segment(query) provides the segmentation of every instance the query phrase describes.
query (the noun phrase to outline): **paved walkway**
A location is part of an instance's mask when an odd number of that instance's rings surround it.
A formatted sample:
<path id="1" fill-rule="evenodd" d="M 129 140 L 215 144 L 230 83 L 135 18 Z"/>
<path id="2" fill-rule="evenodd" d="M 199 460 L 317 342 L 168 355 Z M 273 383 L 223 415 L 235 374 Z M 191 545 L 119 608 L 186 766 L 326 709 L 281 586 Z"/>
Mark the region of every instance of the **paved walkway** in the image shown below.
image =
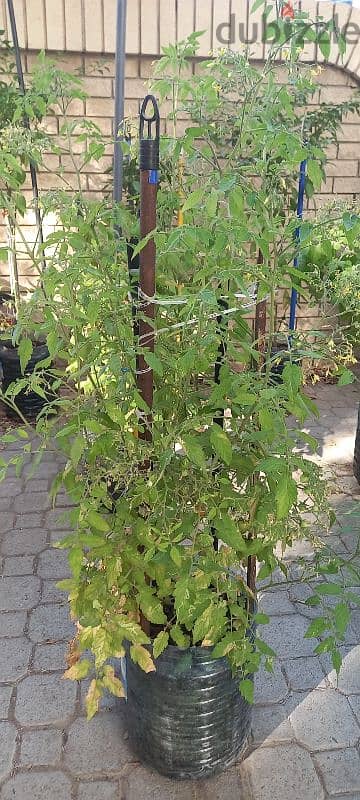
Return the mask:
<path id="1" fill-rule="evenodd" d="M 262 604 L 272 618 L 265 637 L 280 654 L 274 675 L 260 675 L 257 681 L 257 702 L 254 710 L 253 741 L 247 760 L 216 779 L 199 783 L 173 783 L 138 765 L 128 746 L 124 722 L 125 708 L 122 702 L 107 698 L 99 715 L 88 725 L 84 716 L 83 689 L 61 678 L 67 641 L 73 632 L 64 595 L 56 589 L 56 582 L 68 575 L 65 554 L 51 548 L 52 543 L 65 534 L 60 518 L 62 497 L 57 511 L 51 511 L 47 491 L 57 464 L 50 455 L 35 476 L 27 481 L 11 475 L 0 486 L 0 564 L 2 568 L 0 587 L 0 800 L 159 800 L 326 800 L 360 800 L 360 611 L 356 611 L 343 649 L 344 663 L 338 686 L 326 659 L 313 657 L 314 640 L 302 640 L 312 612 L 304 603 L 306 587 L 281 588 L 266 594 Z M 359 389 L 355 386 L 343 387 L 322 386 L 313 391 L 321 410 L 320 420 L 309 427 L 321 436 L 321 458 L 331 478 L 335 504 L 345 512 L 354 500 L 360 500 L 359 488 L 352 477 L 351 464 Z M 350 552 L 354 545 L 354 531 L 344 515 L 344 527 L 338 530 L 332 540 L 339 551 Z"/>

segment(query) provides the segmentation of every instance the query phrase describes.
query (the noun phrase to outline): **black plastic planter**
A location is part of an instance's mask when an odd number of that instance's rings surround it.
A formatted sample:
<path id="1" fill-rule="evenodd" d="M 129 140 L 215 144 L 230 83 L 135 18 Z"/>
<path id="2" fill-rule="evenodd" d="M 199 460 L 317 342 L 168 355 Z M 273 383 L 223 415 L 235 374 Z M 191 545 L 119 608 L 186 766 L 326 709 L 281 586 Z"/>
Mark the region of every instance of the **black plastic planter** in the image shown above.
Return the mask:
<path id="1" fill-rule="evenodd" d="M 233 678 L 227 659 L 212 659 L 210 648 L 194 647 L 184 651 L 170 645 L 156 661 L 156 672 L 145 673 L 127 657 L 127 712 L 129 735 L 133 746 L 142 761 L 162 774 L 174 779 L 202 779 L 219 773 L 232 764 L 246 748 L 251 725 L 251 707 L 240 694 L 238 687 L 239 681 Z"/>
<path id="2" fill-rule="evenodd" d="M 0 361 L 3 375 L 2 380 L 2 391 L 5 392 L 9 386 L 22 376 L 20 365 L 20 360 L 17 347 L 14 347 L 10 339 L 0 340 Z M 52 400 L 54 396 L 49 383 L 49 389 L 47 393 L 47 399 L 40 397 L 36 392 L 23 390 L 15 397 L 15 403 L 18 408 L 25 417 L 32 417 L 37 415 L 48 401 Z M 45 344 L 34 345 L 32 355 L 25 370 L 25 375 L 32 374 L 37 364 L 41 361 L 49 357 L 49 351 Z M 10 416 L 14 416 L 15 412 L 5 404 L 6 413 Z"/>

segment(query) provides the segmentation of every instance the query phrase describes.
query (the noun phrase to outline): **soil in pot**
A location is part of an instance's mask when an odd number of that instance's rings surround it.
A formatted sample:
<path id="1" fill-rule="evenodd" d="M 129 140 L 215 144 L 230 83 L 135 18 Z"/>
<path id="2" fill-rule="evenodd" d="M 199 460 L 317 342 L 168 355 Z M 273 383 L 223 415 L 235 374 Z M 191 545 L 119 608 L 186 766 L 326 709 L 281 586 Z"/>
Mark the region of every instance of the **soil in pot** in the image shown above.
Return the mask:
<path id="1" fill-rule="evenodd" d="M 127 657 L 127 714 L 130 738 L 133 746 L 142 761 L 162 774 L 174 779 L 203 779 L 221 772 L 233 763 L 246 750 L 251 724 L 251 707 L 238 691 L 239 679 L 233 678 L 227 658 L 213 659 L 210 648 L 194 647 L 184 650 L 170 645 L 155 662 L 157 672 L 145 673 Z"/>
<path id="2" fill-rule="evenodd" d="M 22 377 L 18 349 L 12 345 L 11 339 L 0 339 L 0 361 L 2 369 L 2 391 L 5 392 L 12 383 Z M 35 417 L 47 403 L 54 398 L 50 380 L 46 400 L 35 392 L 23 390 L 15 397 L 15 402 L 17 407 L 25 417 Z M 49 352 L 46 344 L 34 344 L 32 355 L 25 370 L 25 375 L 32 374 L 37 364 L 44 359 L 49 358 Z M 16 412 L 11 409 L 5 404 L 6 412 L 9 416 L 15 416 Z"/>

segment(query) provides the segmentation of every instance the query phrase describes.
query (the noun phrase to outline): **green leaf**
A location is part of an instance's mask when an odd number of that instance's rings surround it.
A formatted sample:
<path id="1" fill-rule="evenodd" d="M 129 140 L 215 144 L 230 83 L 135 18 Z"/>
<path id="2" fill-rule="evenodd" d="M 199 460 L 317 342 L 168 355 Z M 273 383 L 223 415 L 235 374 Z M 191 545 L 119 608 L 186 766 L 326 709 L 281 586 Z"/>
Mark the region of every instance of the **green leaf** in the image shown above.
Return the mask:
<path id="1" fill-rule="evenodd" d="M 196 207 L 199 207 L 204 197 L 206 190 L 202 188 L 199 188 L 192 192 L 187 198 L 182 208 L 183 212 L 190 210 Z"/>
<path id="2" fill-rule="evenodd" d="M 228 436 L 224 430 L 219 425 L 215 424 L 211 427 L 210 437 L 210 441 L 213 448 L 215 452 L 219 457 L 222 460 L 228 465 L 230 465 L 232 458 L 232 447 L 231 442 Z"/>
<path id="3" fill-rule="evenodd" d="M 173 546 L 172 546 L 170 550 L 170 556 L 172 560 L 176 566 L 180 567 L 182 566 L 183 556 L 183 552 L 180 548 Z"/>
<path id="4" fill-rule="evenodd" d="M 158 356 L 153 353 L 149 351 L 144 351 L 144 358 L 146 362 L 153 371 L 161 377 L 163 376 L 164 372 L 162 364 Z"/>
<path id="5" fill-rule="evenodd" d="M 245 679 L 240 682 L 239 687 L 240 693 L 249 704 L 253 704 L 254 700 L 254 684 L 252 680 L 249 679 Z"/>
<path id="6" fill-rule="evenodd" d="M 176 625 L 171 628 L 170 634 L 172 639 L 177 646 L 181 649 L 187 649 L 190 644 L 190 637 L 184 633 L 179 625 Z"/>
<path id="7" fill-rule="evenodd" d="M 166 631 L 161 631 L 154 640 L 153 645 L 153 655 L 155 659 L 159 657 L 168 645 L 169 639 L 169 633 Z"/>
<path id="8" fill-rule="evenodd" d="M 206 201 L 205 207 L 207 215 L 212 218 L 216 216 L 217 209 L 218 203 L 218 194 L 216 190 L 212 189 Z"/>
<path id="9" fill-rule="evenodd" d="M 139 644 L 135 644 L 130 647 L 130 655 L 134 663 L 138 664 L 142 670 L 146 673 L 156 671 L 156 668 L 154 664 L 150 654 L 146 648 Z"/>
<path id="10" fill-rule="evenodd" d="M 167 619 L 160 601 L 153 593 L 149 586 L 140 590 L 138 597 L 139 605 L 144 615 L 148 621 L 157 624 L 166 624 Z"/>
<path id="11" fill-rule="evenodd" d="M 323 174 L 322 170 L 320 166 L 317 162 L 313 160 L 309 160 L 307 164 L 307 169 L 309 177 L 313 185 L 316 189 L 320 188 L 323 181 Z"/>
<path id="12" fill-rule="evenodd" d="M 352 371 L 348 369 L 344 369 L 342 372 L 338 381 L 338 385 L 343 386 L 351 384 L 355 381 L 355 377 L 353 372 Z"/>
<path id="13" fill-rule="evenodd" d="M 214 525 L 218 533 L 220 539 L 226 544 L 239 552 L 246 552 L 246 544 L 243 539 L 235 522 L 228 514 L 217 515 L 214 521 Z"/>
<path id="14" fill-rule="evenodd" d="M 275 497 L 277 520 L 285 519 L 297 499 L 297 486 L 295 481 L 288 472 L 280 477 L 276 490 Z"/>
<path id="15" fill-rule="evenodd" d="M 108 522 L 102 515 L 95 511 L 89 511 L 86 518 L 90 526 L 102 532 L 107 533 L 111 530 Z"/>
<path id="16" fill-rule="evenodd" d="M 334 616 L 336 628 L 337 633 L 342 637 L 343 637 L 350 621 L 350 611 L 348 605 L 345 603 L 339 603 L 334 610 Z"/>
<path id="17" fill-rule="evenodd" d="M 325 596 L 340 596 L 344 593 L 342 587 L 337 584 L 333 583 L 320 583 L 315 590 L 318 595 Z"/>
<path id="18" fill-rule="evenodd" d="M 266 0 L 255 0 L 255 1 L 252 7 L 251 8 L 251 13 L 254 13 L 265 4 Z"/>
<path id="19" fill-rule="evenodd" d="M 84 556 L 83 549 L 80 547 L 73 547 L 70 551 L 68 557 L 69 562 L 72 573 L 75 579 L 79 579 L 83 562 Z"/>
<path id="20" fill-rule="evenodd" d="M 84 451 L 86 449 L 87 443 L 83 436 L 77 436 L 73 442 L 71 446 L 70 453 L 70 458 L 73 466 L 75 467 L 78 465 Z"/>
<path id="21" fill-rule="evenodd" d="M 0 250 L 0 262 L 6 262 L 8 258 L 8 252 L 9 252 L 8 248 L 4 247 L 1 247 Z"/>
<path id="22" fill-rule="evenodd" d="M 305 638 L 316 638 L 320 636 L 327 630 L 329 626 L 327 620 L 324 618 L 320 617 L 311 621 L 309 625 L 305 634 L 304 633 Z"/>
<path id="23" fill-rule="evenodd" d="M 183 437 L 183 442 L 186 453 L 190 461 L 191 461 L 197 466 L 202 469 L 205 469 L 206 465 L 206 461 L 205 454 L 202 448 L 195 438 L 191 437 L 187 435 Z"/>
<path id="24" fill-rule="evenodd" d="M 18 348 L 18 353 L 20 360 L 20 365 L 22 374 L 24 374 L 26 368 L 31 358 L 33 351 L 33 346 L 31 340 L 28 338 L 23 338 L 20 342 Z"/>
<path id="25" fill-rule="evenodd" d="M 331 654 L 332 664 L 338 676 L 340 671 L 342 663 L 342 657 L 340 652 L 336 649 L 334 649 Z"/>
<path id="26" fill-rule="evenodd" d="M 229 197 L 229 208 L 231 216 L 235 219 L 238 219 L 242 217 L 244 209 L 244 196 L 242 191 L 238 186 L 230 192 Z"/>
<path id="27" fill-rule="evenodd" d="M 318 44 L 321 52 L 325 60 L 328 60 L 330 55 L 331 49 L 331 43 L 330 36 L 328 32 L 322 29 L 318 37 Z"/>

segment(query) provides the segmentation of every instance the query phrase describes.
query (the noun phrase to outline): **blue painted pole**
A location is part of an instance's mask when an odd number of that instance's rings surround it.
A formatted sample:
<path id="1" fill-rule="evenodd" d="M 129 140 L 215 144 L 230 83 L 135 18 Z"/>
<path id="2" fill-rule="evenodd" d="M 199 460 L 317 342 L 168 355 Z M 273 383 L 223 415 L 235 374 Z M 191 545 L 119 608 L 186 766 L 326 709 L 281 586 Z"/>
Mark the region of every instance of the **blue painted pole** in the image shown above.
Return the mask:
<path id="1" fill-rule="evenodd" d="M 302 160 L 300 167 L 297 212 L 297 218 L 302 221 L 303 215 L 303 211 L 305 191 L 307 160 Z M 291 296 L 289 325 L 290 333 L 295 330 L 298 293 L 297 291 L 293 286 Z M 294 261 L 294 269 L 298 268 L 299 258 L 298 248 L 300 241 L 300 226 L 298 226 L 295 233 L 297 248 L 297 252 Z"/>

